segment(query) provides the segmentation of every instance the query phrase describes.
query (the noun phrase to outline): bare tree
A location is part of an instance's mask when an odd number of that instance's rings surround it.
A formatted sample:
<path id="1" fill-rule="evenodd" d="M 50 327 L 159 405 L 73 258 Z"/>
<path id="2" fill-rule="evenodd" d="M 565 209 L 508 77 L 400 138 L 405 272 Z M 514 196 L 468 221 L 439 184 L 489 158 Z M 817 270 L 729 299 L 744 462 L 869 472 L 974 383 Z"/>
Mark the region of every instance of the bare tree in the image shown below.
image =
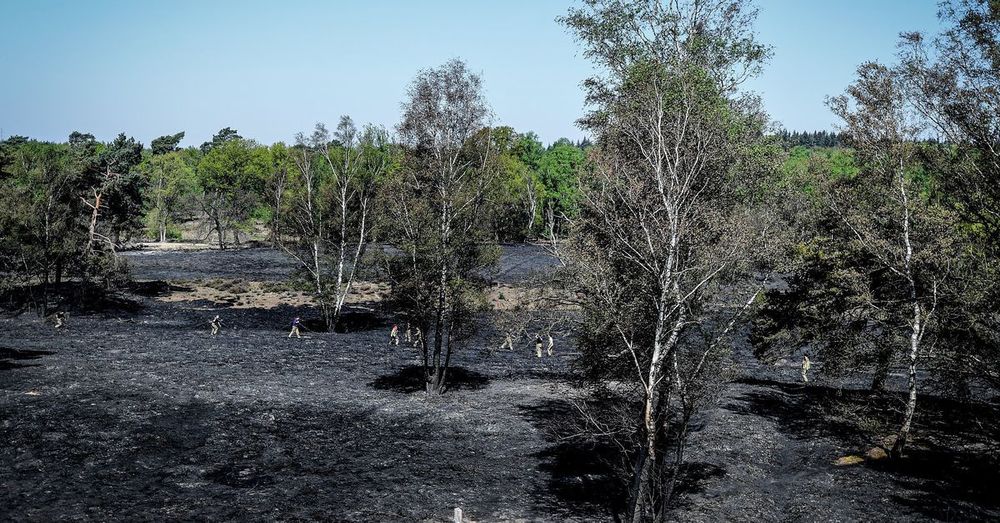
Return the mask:
<path id="1" fill-rule="evenodd" d="M 289 223 L 287 228 L 295 234 L 286 240 L 280 237 L 278 241 L 283 250 L 295 259 L 306 272 L 317 297 L 322 300 L 324 293 L 321 262 L 325 215 L 320 199 L 320 171 L 315 165 L 318 150 L 324 147 L 329 140 L 329 134 L 324 125 L 318 123 L 310 137 L 298 132 L 296 136 L 296 144 L 291 153 L 297 172 L 292 184 L 290 200 L 284 218 Z M 325 314 L 326 308 L 325 302 L 320 302 Z"/>
<path id="2" fill-rule="evenodd" d="M 331 148 L 328 143 L 319 150 L 333 174 L 331 195 L 333 214 L 331 237 L 335 269 L 329 291 L 332 295 L 331 328 L 336 324 L 356 276 L 370 238 L 374 224 L 373 215 L 374 203 L 379 183 L 383 181 L 393 162 L 389 147 L 388 134 L 384 129 L 369 125 L 360 134 L 349 117 L 343 116 L 334 137 L 339 144 L 335 154 L 331 153 Z"/>
<path id="3" fill-rule="evenodd" d="M 297 175 L 282 194 L 289 201 L 278 207 L 289 207 L 283 214 L 292 235 L 278 235 L 280 246 L 299 263 L 308 275 L 321 306 L 328 329 L 336 327 L 361 265 L 374 226 L 373 211 L 378 188 L 392 166 L 393 159 L 386 130 L 371 125 L 359 132 L 349 117 L 344 116 L 332 138 L 323 124 L 317 124 L 311 136 L 298 135 L 291 153 L 297 169 Z"/>

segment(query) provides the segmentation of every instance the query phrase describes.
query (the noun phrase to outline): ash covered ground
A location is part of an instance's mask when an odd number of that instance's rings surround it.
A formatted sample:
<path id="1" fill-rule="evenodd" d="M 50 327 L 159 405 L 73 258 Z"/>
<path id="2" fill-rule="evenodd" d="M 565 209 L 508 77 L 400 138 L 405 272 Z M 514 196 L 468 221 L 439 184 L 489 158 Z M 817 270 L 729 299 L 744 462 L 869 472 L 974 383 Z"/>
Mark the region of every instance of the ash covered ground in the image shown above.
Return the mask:
<path id="1" fill-rule="evenodd" d="M 421 394 L 415 349 L 386 345 L 390 314 L 354 313 L 349 333 L 306 333 L 303 339 L 286 338 L 290 317 L 317 318 L 310 307 L 236 308 L 210 301 L 164 301 L 172 286 L 148 281 L 137 285 L 132 307 L 71 316 L 68 329 L 56 330 L 31 313 L 0 320 L 0 519 L 20 521 L 81 520 L 234 520 L 448 521 L 455 506 L 475 521 L 611 521 L 623 494 L 604 462 L 614 451 L 562 438 L 575 415 L 568 401 L 587 394 L 574 375 L 571 340 L 558 340 L 556 357 L 536 358 L 528 345 L 513 352 L 487 350 L 499 344 L 488 328 L 455 357 L 455 388 L 439 398 Z M 797 368 L 760 366 L 740 353 L 745 372 L 698 421 L 689 452 L 687 474 L 673 516 L 678 521 L 834 521 L 995 520 L 1000 518 L 1000 488 L 995 441 L 979 422 L 997 414 L 986 407 L 964 410 L 943 400 L 926 399 L 910 461 L 892 468 L 882 460 L 840 468 L 832 463 L 841 456 L 864 453 L 874 443 L 827 400 L 839 393 L 823 386 L 805 388 L 795 383 Z M 189 280 L 203 278 L 284 279 L 295 266 L 271 250 L 129 253 L 138 280 Z M 506 248 L 496 280 L 514 284 L 553 263 L 537 246 Z M 861 409 L 893 410 L 899 398 L 845 390 L 838 399 Z M 225 324 L 220 336 L 209 337 L 207 321 L 218 312 Z"/>

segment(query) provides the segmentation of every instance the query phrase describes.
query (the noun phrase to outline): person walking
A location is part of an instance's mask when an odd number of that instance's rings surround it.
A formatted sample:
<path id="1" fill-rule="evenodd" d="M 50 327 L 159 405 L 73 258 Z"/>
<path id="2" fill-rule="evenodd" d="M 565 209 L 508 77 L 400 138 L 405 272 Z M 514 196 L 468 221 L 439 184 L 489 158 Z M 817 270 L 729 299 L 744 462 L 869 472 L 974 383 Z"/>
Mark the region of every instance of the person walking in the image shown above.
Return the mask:
<path id="1" fill-rule="evenodd" d="M 541 358 L 542 356 L 542 343 L 543 343 L 542 339 L 540 335 L 536 335 L 535 342 L 536 357 Z"/>
<path id="2" fill-rule="evenodd" d="M 300 330 L 301 322 L 300 317 L 295 317 L 291 324 L 291 330 L 288 336 L 290 339 L 293 335 L 297 338 L 301 338 L 300 334 Z"/>
<path id="3" fill-rule="evenodd" d="M 393 324 L 390 333 L 388 344 L 393 345 L 391 344 L 399 345 L 399 328 L 397 324 Z"/>
<path id="4" fill-rule="evenodd" d="M 504 349 L 506 347 L 508 351 L 513 351 L 513 343 L 514 343 L 512 335 L 509 331 L 505 333 L 505 337 L 503 342 L 500 347 L 500 349 Z"/>
<path id="5" fill-rule="evenodd" d="M 213 336 L 217 335 L 219 331 L 222 326 L 220 315 L 216 315 L 210 322 L 211 330 L 211 335 Z"/>
<path id="6" fill-rule="evenodd" d="M 811 368 L 811 362 L 809 358 L 808 354 L 804 354 L 803 359 L 801 365 L 801 374 L 803 382 L 807 384 L 809 383 L 808 372 Z"/>

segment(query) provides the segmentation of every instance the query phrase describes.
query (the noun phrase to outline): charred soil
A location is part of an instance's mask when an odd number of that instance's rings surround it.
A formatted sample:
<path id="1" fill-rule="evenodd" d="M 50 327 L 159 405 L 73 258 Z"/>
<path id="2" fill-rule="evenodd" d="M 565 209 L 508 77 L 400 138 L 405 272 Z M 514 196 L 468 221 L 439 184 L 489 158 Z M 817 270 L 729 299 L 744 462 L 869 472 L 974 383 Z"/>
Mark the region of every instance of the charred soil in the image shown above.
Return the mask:
<path id="1" fill-rule="evenodd" d="M 301 339 L 287 337 L 291 317 L 317 318 L 318 312 L 301 302 L 270 307 L 238 306 L 212 300 L 165 300 L 183 284 L 144 283 L 129 297 L 135 307 L 76 313 L 62 330 L 29 313 L 0 320 L 0 520 L 241 520 L 448 521 L 455 506 L 475 521 L 611 521 L 625 493 L 607 469 L 615 451 L 564 438 L 575 412 L 569 401 L 588 394 L 574 376 L 571 341 L 559 339 L 554 357 L 537 358 L 526 340 L 512 352 L 486 350 L 500 345 L 487 329 L 456 355 L 453 386 L 446 394 L 431 397 L 422 392 L 416 350 L 387 343 L 392 317 L 374 307 L 356 307 L 348 317 L 349 333 L 304 332 Z M 684 521 L 755 520 L 987 520 L 1000 518 L 996 436 L 976 423 L 997 413 L 987 408 L 961 414 L 948 402 L 928 400 L 909 459 L 900 465 L 869 459 L 848 467 L 833 464 L 840 456 L 863 454 L 875 444 L 843 410 L 844 392 L 795 384 L 794 368 L 758 367 L 729 388 L 721 403 L 699 419 L 674 517 Z M 274 253 L 252 250 L 226 254 L 220 265 L 211 253 L 197 253 L 179 269 L 151 254 L 154 266 L 143 268 L 143 255 L 132 257 L 138 275 L 148 280 L 234 277 L 255 283 L 283 277 L 288 266 L 269 265 Z M 846 402 L 874 415 L 895 399 L 848 392 Z M 223 330 L 214 338 L 207 323 L 216 313 L 222 316 Z M 536 259 L 519 265 L 515 256 L 507 264 L 519 271 Z"/>

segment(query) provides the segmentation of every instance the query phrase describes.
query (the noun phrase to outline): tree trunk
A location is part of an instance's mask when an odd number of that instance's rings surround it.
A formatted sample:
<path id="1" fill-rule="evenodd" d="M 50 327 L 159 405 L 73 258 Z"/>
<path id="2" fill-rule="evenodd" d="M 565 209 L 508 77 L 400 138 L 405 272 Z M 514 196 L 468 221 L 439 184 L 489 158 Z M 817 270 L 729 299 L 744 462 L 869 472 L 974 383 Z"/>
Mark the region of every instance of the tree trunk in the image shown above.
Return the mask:
<path id="1" fill-rule="evenodd" d="M 905 249 L 904 257 L 905 275 L 909 285 L 910 301 L 912 308 L 912 323 L 910 337 L 910 346 L 908 366 L 908 398 L 902 425 L 898 431 L 897 438 L 890 452 L 891 457 L 896 459 L 902 456 L 911 427 L 916 407 L 917 393 L 916 375 L 920 341 L 922 337 L 922 310 L 918 297 L 916 284 L 911 266 L 913 251 L 910 235 L 910 214 L 908 204 L 908 197 L 905 186 L 905 180 L 901 164 L 898 175 L 900 193 L 903 204 L 903 233 L 902 237 Z"/>
<path id="2" fill-rule="evenodd" d="M 914 303 L 914 316 L 910 339 L 910 346 L 908 366 L 908 397 L 902 425 L 898 431 L 896 440 L 891 450 L 891 457 L 896 459 L 901 457 L 906 445 L 915 412 L 917 399 L 917 364 L 921 330 L 921 313 L 919 304 Z"/>
<path id="3" fill-rule="evenodd" d="M 220 250 L 225 250 L 224 234 L 224 230 L 219 218 L 216 213 L 213 218 L 217 235 L 218 242 Z"/>
<path id="4" fill-rule="evenodd" d="M 643 411 L 642 428 L 645 440 L 637 455 L 636 462 L 633 473 L 632 485 L 630 489 L 629 520 L 633 523 L 637 523 L 650 520 L 654 503 L 652 489 L 654 474 L 654 467 L 657 456 L 657 447 L 659 442 L 656 419 L 659 409 L 658 394 L 651 390 L 647 395 Z"/>
<path id="5" fill-rule="evenodd" d="M 870 387 L 871 392 L 883 392 L 885 389 L 885 385 L 889 373 L 892 360 L 893 348 L 888 344 L 879 351 L 877 358 L 873 378 Z"/>
<path id="6" fill-rule="evenodd" d="M 89 225 L 89 238 L 87 248 L 88 253 L 93 250 L 93 246 L 95 239 L 97 223 L 102 199 L 102 193 L 95 190 L 94 193 L 94 203 L 90 205 L 92 209 L 92 213 Z"/>

